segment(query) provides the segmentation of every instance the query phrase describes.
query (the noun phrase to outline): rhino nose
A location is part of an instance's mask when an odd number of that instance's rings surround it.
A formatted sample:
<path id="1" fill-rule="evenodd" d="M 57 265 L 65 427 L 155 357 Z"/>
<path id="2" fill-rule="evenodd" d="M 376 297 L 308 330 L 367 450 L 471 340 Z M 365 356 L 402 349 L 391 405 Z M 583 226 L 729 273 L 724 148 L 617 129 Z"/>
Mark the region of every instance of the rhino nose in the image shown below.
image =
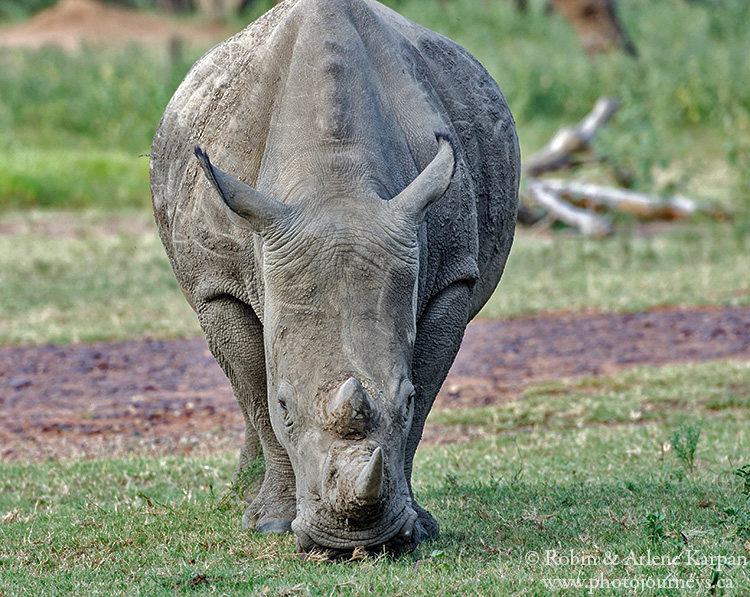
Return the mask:
<path id="1" fill-rule="evenodd" d="M 328 406 L 327 411 L 330 419 L 336 432 L 343 437 L 362 436 L 371 428 L 376 416 L 376 405 L 372 398 L 357 379 L 350 377 L 338 390 Z"/>

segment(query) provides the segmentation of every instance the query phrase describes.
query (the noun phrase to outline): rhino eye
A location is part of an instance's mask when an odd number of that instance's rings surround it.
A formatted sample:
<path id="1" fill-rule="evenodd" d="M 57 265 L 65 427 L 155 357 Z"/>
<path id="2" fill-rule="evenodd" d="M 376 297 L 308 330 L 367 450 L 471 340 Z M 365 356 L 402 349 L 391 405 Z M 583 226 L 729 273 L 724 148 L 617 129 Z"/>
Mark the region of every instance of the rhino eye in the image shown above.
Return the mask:
<path id="1" fill-rule="evenodd" d="M 281 409 L 284 423 L 287 427 L 291 427 L 292 423 L 292 412 L 294 409 L 294 389 L 292 385 L 283 380 L 280 384 L 277 396 L 278 403 Z"/>
<path id="2" fill-rule="evenodd" d="M 282 411 L 282 416 L 285 427 L 288 429 L 292 427 L 292 418 L 289 409 L 285 400 L 279 397 L 278 402 Z"/>

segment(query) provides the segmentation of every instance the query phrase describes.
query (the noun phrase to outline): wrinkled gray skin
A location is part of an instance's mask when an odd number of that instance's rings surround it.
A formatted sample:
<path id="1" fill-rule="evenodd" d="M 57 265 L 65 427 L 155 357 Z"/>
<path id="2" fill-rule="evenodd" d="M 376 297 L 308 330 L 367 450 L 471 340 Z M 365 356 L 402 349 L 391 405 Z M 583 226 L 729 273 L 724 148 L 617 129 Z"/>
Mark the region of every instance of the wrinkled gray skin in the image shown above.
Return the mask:
<path id="1" fill-rule="evenodd" d="M 262 451 L 267 466 L 263 483 L 242 520 L 262 533 L 294 530 L 299 551 L 323 550 L 338 556 L 358 546 L 399 554 L 438 532 L 436 520 L 415 502 L 411 489 L 412 463 L 426 416 L 458 350 L 466 325 L 490 296 L 500 278 L 512 242 L 518 194 L 519 152 L 512 117 L 496 83 L 466 51 L 447 39 L 409 21 L 372 0 L 287 0 L 198 61 L 173 97 L 156 132 L 151 154 L 151 185 L 157 225 L 178 280 L 199 318 L 213 353 L 230 380 L 247 424 L 239 470 Z"/>

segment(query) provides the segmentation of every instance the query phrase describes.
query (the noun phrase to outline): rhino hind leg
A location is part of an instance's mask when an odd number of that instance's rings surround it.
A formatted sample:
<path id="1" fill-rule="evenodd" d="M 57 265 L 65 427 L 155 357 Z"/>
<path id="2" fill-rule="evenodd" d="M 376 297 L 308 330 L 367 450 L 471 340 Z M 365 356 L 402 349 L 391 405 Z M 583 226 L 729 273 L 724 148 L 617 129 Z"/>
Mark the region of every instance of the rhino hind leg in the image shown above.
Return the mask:
<path id="1" fill-rule="evenodd" d="M 412 499 L 412 505 L 418 516 L 415 541 L 437 537 L 439 529 L 438 524 L 434 517 L 414 500 L 411 485 L 411 478 L 414 456 L 422 435 L 425 421 L 460 347 L 467 321 L 472 299 L 472 285 L 466 281 L 458 281 L 447 287 L 430 300 L 418 323 L 412 371 L 414 384 L 417 391 L 412 426 L 406 443 L 405 464 L 405 473 Z"/>

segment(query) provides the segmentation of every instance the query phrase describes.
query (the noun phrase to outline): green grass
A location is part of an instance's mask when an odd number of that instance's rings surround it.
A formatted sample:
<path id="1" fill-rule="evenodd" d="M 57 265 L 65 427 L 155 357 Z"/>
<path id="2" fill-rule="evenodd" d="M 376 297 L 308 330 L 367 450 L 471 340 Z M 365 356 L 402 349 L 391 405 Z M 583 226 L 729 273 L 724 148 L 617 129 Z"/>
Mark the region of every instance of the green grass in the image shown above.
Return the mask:
<path id="1" fill-rule="evenodd" d="M 126 208 L 147 209 L 150 205 L 150 194 L 148 190 L 148 158 L 116 149 L 91 149 L 87 150 L 56 148 L 22 148 L 11 152 L 6 156 L 3 174 L 0 178 L 0 196 L 6 197 L 6 208 L 21 209 L 30 207 L 53 208 L 62 204 L 69 209 L 81 209 L 90 207 L 92 203 L 109 211 Z"/>
<path id="2" fill-rule="evenodd" d="M 737 409 L 750 408 L 750 363 L 743 362 L 729 363 L 720 362 L 695 365 L 676 365 L 659 368 L 640 367 L 610 376 L 550 381 L 535 385 L 524 392 L 523 399 L 483 408 L 439 410 L 431 413 L 430 422 L 442 425 L 471 425 L 493 433 L 502 433 L 546 427 L 561 429 L 573 429 L 593 425 L 632 425 L 640 423 L 667 424 L 671 422 L 689 419 L 699 421 L 704 413 L 710 414 L 714 421 L 731 420 Z"/>
<path id="3" fill-rule="evenodd" d="M 42 344 L 48 342 L 61 343 L 142 337 L 169 337 L 199 333 L 195 315 L 188 306 L 176 282 L 150 216 L 142 214 L 114 220 L 100 214 L 83 212 L 69 214 L 7 214 L 0 222 L 16 232 L 0 236 L 0 343 Z"/>
<path id="4" fill-rule="evenodd" d="M 544 586 L 548 579 L 642 583 L 704 583 L 701 590 L 643 590 L 642 595 L 705 595 L 717 570 L 728 596 L 750 592 L 750 498 L 738 470 L 749 463 L 750 369 L 747 363 L 724 362 L 683 368 L 646 369 L 568 384 L 537 386 L 513 406 L 516 422 L 506 425 L 484 408 L 455 419 L 450 412 L 435 413 L 433 420 L 447 426 L 470 421 L 485 428 L 487 439 L 441 447 L 423 446 L 418 453 L 415 488 L 418 498 L 439 517 L 441 536 L 401 559 L 369 558 L 359 562 L 331 563 L 301 562 L 294 556 L 292 536 L 264 537 L 240 530 L 241 505 L 233 500 L 228 486 L 235 454 L 179 458 L 124 457 L 106 460 L 0 464 L 0 592 L 11 594 L 308 594 L 312 595 L 415 594 L 581 595 L 586 587 L 554 591 Z M 675 431 L 689 424 L 701 424 L 702 432 L 691 474 L 667 443 Z M 600 412 L 590 416 L 572 413 L 578 400 Z M 649 416 L 617 415 L 625 409 L 637 410 Z M 631 593 L 606 589 L 602 595 Z"/>
<path id="5" fill-rule="evenodd" d="M 84 49 L 72 55 L 50 47 L 38 51 L 0 50 L 0 158 L 5 166 L 0 174 L 0 210 L 35 207 L 80 209 L 94 207 L 105 210 L 132 207 L 148 209 L 150 202 L 148 183 L 148 157 L 138 157 L 148 154 L 154 130 L 169 99 L 191 64 L 204 49 L 186 48 L 183 57 L 172 62 L 164 52 L 131 47 L 126 49 Z"/>
<path id="6" fill-rule="evenodd" d="M 505 317 L 550 310 L 599 310 L 633 312 L 657 306 L 692 306 L 705 305 L 746 306 L 750 303 L 750 262 L 747 258 L 750 240 L 736 226 L 705 224 L 701 226 L 674 226 L 660 230 L 656 235 L 631 234 L 623 230 L 610 240 L 589 240 L 574 236 L 533 234 L 519 229 L 503 278 L 497 290 L 482 312 L 485 317 Z"/>
<path id="7" fill-rule="evenodd" d="M 32 344 L 131 339 L 146 336 L 160 338 L 200 334 L 195 316 L 181 294 L 149 214 L 121 212 L 109 217 L 98 211 L 70 212 L 33 211 L 5 213 L 0 219 L 0 343 Z M 571 236 L 519 232 L 501 284 L 481 315 L 485 317 L 513 317 L 553 310 L 602 310 L 630 312 L 661 306 L 750 306 L 750 263 L 747 258 L 747 237 L 735 235 L 736 228 L 725 225 L 677 227 L 653 237 L 623 233 L 608 241 L 594 241 Z"/>

